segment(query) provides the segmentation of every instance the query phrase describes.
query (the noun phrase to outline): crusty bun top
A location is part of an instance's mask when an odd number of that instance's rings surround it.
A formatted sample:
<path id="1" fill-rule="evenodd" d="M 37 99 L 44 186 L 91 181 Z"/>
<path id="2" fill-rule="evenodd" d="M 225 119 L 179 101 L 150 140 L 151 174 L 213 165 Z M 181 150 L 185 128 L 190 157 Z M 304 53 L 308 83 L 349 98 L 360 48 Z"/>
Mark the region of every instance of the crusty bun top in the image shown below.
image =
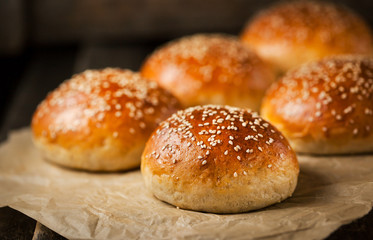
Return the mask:
<path id="1" fill-rule="evenodd" d="M 276 65 L 285 70 L 298 65 L 304 62 L 317 59 L 326 56 L 338 54 L 373 54 L 373 41 L 372 34 L 367 23 L 351 10 L 336 4 L 318 1 L 291 1 L 293 2 L 279 4 L 261 12 L 248 23 L 241 36 L 242 40 L 256 50 L 260 57 L 273 62 Z"/>
<path id="2" fill-rule="evenodd" d="M 289 72 L 278 82 L 271 86 L 263 102 L 261 112 L 264 118 L 270 121 L 282 131 L 284 135 L 292 139 L 309 137 L 309 140 L 317 141 L 321 139 L 338 139 L 340 146 L 343 141 L 349 141 L 352 139 L 364 139 L 371 141 L 373 122 L 373 58 L 360 56 L 340 56 L 329 58 L 303 65 L 299 68 Z M 371 149 L 373 145 L 369 143 Z"/>
<path id="3" fill-rule="evenodd" d="M 163 87 L 171 92 L 179 99 L 184 106 L 190 106 L 208 104 L 229 104 L 244 107 L 248 107 L 257 109 L 264 94 L 264 92 L 274 80 L 273 74 L 270 70 L 257 56 L 257 55 L 247 48 L 235 38 L 227 35 L 213 34 L 199 34 L 191 36 L 185 37 L 171 42 L 155 51 L 145 62 L 142 67 L 141 72 L 145 77 L 156 81 Z"/>
<path id="4" fill-rule="evenodd" d="M 185 188 L 192 188 L 200 183 L 204 185 L 221 188 L 221 194 L 230 188 L 221 187 L 231 184 L 229 179 L 244 176 L 259 176 L 267 171 L 271 172 L 267 177 L 277 174 L 282 176 L 287 175 L 284 171 L 298 172 L 298 164 L 295 154 L 282 134 L 271 125 L 260 117 L 256 113 L 251 111 L 227 106 L 207 105 L 193 107 L 176 113 L 162 123 L 152 135 L 145 148 L 143 155 L 142 169 L 148 168 L 155 175 L 169 175 L 176 181 L 182 179 Z"/>
<path id="5" fill-rule="evenodd" d="M 127 149 L 139 144 L 141 141 L 145 142 L 147 138 L 159 123 L 177 109 L 178 103 L 174 97 L 153 82 L 143 79 L 139 74 L 126 70 L 107 68 L 102 70 L 88 70 L 80 74 L 75 75 L 69 80 L 61 84 L 57 89 L 50 93 L 47 97 L 38 107 L 32 119 L 32 130 L 36 139 L 43 139 L 44 143 L 56 145 L 67 149 L 79 146 L 82 151 L 103 146 L 109 138 L 115 146 Z"/>

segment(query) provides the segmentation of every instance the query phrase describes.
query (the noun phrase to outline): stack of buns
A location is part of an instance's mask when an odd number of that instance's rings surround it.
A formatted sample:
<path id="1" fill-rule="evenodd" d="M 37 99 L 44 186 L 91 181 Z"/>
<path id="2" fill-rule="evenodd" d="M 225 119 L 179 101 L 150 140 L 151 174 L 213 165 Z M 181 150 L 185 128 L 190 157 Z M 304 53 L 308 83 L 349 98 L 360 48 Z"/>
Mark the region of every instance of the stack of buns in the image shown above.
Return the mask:
<path id="1" fill-rule="evenodd" d="M 261 12 L 248 23 L 239 39 L 231 36 L 219 34 L 197 34 L 172 41 L 153 52 L 144 62 L 139 73 L 128 70 L 108 68 L 100 70 L 89 70 L 73 76 L 48 95 L 36 110 L 32 120 L 33 137 L 35 144 L 47 159 L 62 166 L 91 171 L 109 171 L 126 170 L 140 166 L 146 187 L 159 199 L 181 208 L 214 213 L 237 213 L 262 208 L 283 200 L 292 195 L 296 187 L 299 170 L 296 152 L 314 154 L 335 154 L 369 152 L 373 151 L 373 57 L 361 55 L 373 53 L 372 35 L 368 26 L 362 19 L 350 10 L 331 3 L 302 1 L 280 4 Z M 275 77 L 285 75 L 276 83 Z M 261 109 L 262 118 L 255 112 Z"/>

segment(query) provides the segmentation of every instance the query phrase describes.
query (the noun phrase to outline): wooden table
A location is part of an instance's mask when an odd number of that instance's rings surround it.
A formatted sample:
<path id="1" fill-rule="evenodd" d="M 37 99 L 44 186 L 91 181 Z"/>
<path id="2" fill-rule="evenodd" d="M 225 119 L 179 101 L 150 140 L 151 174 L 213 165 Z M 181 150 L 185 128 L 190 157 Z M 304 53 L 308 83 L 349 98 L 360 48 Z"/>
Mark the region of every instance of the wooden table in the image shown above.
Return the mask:
<path id="1" fill-rule="evenodd" d="M 0 83 L 6 85 L 0 89 L 0 97 L 1 101 L 0 112 L 0 141 L 4 141 L 7 135 L 11 130 L 21 128 L 29 125 L 31 117 L 37 105 L 46 95 L 50 91 L 57 87 L 64 79 L 68 79 L 72 74 L 77 73 L 89 68 L 117 67 L 126 68 L 137 70 L 143 60 L 160 42 L 154 42 L 146 44 L 133 44 L 107 45 L 87 44 L 81 47 L 75 46 L 56 48 L 28 49 L 24 55 L 14 58 L 6 58 L 0 59 L 0 66 L 2 66 L 2 79 Z M 64 238 L 41 224 L 19 212 L 8 207 L 0 208 L 0 239 L 31 239 L 35 240 L 50 239 L 64 239 Z M 362 218 L 342 227 L 326 239 L 373 239 L 373 210 L 369 214 Z"/>

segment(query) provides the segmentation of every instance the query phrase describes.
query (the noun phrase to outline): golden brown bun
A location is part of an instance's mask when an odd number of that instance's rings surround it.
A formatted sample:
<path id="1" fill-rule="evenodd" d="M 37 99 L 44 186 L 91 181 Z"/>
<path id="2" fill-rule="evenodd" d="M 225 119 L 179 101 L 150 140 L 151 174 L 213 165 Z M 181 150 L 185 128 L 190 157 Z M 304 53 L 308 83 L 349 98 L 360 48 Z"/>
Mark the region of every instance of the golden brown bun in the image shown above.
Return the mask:
<path id="1" fill-rule="evenodd" d="M 300 1 L 280 4 L 263 11 L 252 19 L 246 26 L 241 35 L 241 39 L 244 43 L 252 48 L 261 58 L 269 63 L 280 72 L 284 72 L 303 63 L 314 60 L 320 59 L 326 56 L 342 54 L 373 54 L 373 40 L 371 31 L 366 23 L 356 14 L 349 9 L 332 3 L 319 2 Z"/>
<path id="2" fill-rule="evenodd" d="M 218 213 L 237 213 L 261 208 L 282 201 L 291 195 L 296 187 L 299 168 L 296 156 L 286 140 L 279 131 L 262 119 L 253 111 L 225 106 L 206 105 L 194 107 L 178 112 L 162 123 L 152 135 L 146 145 L 142 158 L 141 169 L 146 186 L 157 198 L 184 209 Z"/>
<path id="3" fill-rule="evenodd" d="M 369 152 L 373 151 L 373 62 L 373 58 L 357 56 L 338 56 L 303 65 L 299 68 L 289 72 L 269 89 L 263 102 L 261 113 L 263 117 L 274 125 L 285 135 L 296 152 L 316 154 L 333 154 Z"/>
<path id="4" fill-rule="evenodd" d="M 162 47 L 153 53 L 144 63 L 141 70 L 142 75 L 149 79 L 154 80 L 177 97 L 185 107 L 197 105 L 210 104 L 225 104 L 243 107 L 247 107 L 258 110 L 265 91 L 274 80 L 274 75 L 266 65 L 251 51 L 242 44 L 235 38 L 229 36 L 213 34 L 200 34 L 182 38 L 172 42 Z"/>
<path id="5" fill-rule="evenodd" d="M 50 161 L 68 167 L 96 171 L 109 171 L 129 169 L 140 165 L 141 153 L 149 136 L 159 123 L 177 110 L 178 103 L 176 99 L 158 86 L 155 82 L 151 82 L 144 79 L 137 73 L 126 70 L 108 68 L 101 70 L 88 70 L 80 74 L 75 75 L 69 80 L 61 84 L 57 89 L 50 93 L 47 97 L 38 107 L 32 119 L 32 127 L 35 144 Z"/>

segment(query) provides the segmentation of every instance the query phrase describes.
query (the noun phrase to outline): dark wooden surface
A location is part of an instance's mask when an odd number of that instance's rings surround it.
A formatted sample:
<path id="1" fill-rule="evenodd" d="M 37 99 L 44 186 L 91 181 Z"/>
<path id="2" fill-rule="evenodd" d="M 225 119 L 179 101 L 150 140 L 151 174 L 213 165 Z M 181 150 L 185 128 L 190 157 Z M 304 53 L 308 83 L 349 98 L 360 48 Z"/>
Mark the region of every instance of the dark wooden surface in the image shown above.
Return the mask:
<path id="1" fill-rule="evenodd" d="M 29 50 L 26 55 L 18 58 L 7 59 L 7 63 L 6 68 L 2 69 L 4 88 L 1 89 L 2 99 L 0 111 L 0 137 L 1 141 L 5 140 L 8 133 L 12 130 L 29 125 L 32 114 L 38 104 L 45 96 L 50 91 L 59 85 L 63 80 L 68 78 L 74 73 L 80 72 L 88 68 L 101 68 L 109 66 L 128 68 L 135 70 L 138 69 L 142 61 L 159 43 L 146 45 L 132 44 L 110 45 L 111 46 L 89 44 L 82 47 L 75 46 L 60 48 L 46 48 Z M 44 226 L 32 219 L 15 210 L 6 207 L 0 209 L 0 239 L 36 239 L 40 240 L 49 239 L 65 239 Z M 347 225 L 343 226 L 338 230 L 329 236 L 328 239 L 336 240 L 341 239 L 373 239 L 373 212 L 370 212 L 368 215 Z M 1 62 L 5 63 L 5 59 L 0 59 Z"/>
<path id="2" fill-rule="evenodd" d="M 2 0 L 0 4 L 0 53 L 14 54 L 21 52 L 23 48 L 31 43 L 32 45 L 75 44 L 88 41 L 104 42 L 113 41 L 119 42 L 128 41 L 148 42 L 156 39 L 163 40 L 197 32 L 223 32 L 235 34 L 239 33 L 247 20 L 260 10 L 274 3 L 292 0 L 202 0 L 80 0 L 65 0 L 61 1 L 39 0 Z M 369 0 L 326 0 L 343 4 L 358 12 L 373 27 L 373 13 L 372 15 L 373 1 Z"/>

